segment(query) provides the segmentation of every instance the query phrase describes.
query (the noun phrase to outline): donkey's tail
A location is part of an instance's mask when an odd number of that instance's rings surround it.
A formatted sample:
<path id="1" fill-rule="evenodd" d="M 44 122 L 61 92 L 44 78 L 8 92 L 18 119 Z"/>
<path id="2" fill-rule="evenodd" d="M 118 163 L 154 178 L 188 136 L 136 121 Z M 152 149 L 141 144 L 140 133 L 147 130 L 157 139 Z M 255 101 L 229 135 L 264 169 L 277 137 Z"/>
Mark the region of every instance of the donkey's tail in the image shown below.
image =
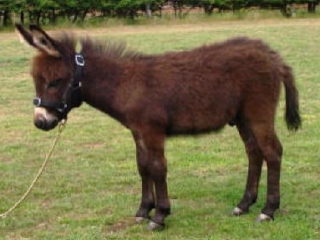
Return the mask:
<path id="1" fill-rule="evenodd" d="M 289 66 L 285 65 L 284 68 L 283 81 L 285 88 L 286 109 L 285 110 L 285 118 L 287 125 L 287 126 L 290 131 L 294 131 L 298 130 L 301 126 L 301 120 L 299 112 L 299 101 L 297 87 L 296 89 L 294 77 L 292 73 L 292 69 Z"/>

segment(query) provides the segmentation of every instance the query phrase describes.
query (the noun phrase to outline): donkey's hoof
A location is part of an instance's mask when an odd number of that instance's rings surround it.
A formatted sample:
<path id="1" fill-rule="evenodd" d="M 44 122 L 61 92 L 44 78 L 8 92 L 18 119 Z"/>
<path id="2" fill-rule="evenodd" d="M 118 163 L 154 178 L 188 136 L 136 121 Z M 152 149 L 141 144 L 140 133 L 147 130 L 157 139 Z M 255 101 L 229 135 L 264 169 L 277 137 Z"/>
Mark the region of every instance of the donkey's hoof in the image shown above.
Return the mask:
<path id="1" fill-rule="evenodd" d="M 165 228 L 164 225 L 156 223 L 152 221 L 150 221 L 147 227 L 147 230 L 152 231 L 160 231 L 164 229 Z"/>
<path id="2" fill-rule="evenodd" d="M 239 216 L 245 213 L 244 212 L 244 211 L 239 208 L 240 207 L 235 207 L 232 213 L 234 216 Z"/>
<path id="3" fill-rule="evenodd" d="M 261 223 L 259 222 L 273 221 L 274 220 L 273 217 L 269 216 L 265 214 L 261 213 L 258 217 L 256 221 L 256 222 Z"/>
<path id="4" fill-rule="evenodd" d="M 144 222 L 148 220 L 148 218 L 140 217 L 135 217 L 135 222 L 139 224 Z"/>

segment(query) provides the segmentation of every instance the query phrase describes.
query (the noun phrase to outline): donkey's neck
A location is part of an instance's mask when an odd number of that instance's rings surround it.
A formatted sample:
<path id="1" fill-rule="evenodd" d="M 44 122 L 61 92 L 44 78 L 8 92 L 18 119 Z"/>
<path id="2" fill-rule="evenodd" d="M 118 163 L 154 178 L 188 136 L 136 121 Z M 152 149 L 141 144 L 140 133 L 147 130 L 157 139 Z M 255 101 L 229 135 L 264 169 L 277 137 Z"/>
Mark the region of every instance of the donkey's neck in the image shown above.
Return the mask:
<path id="1" fill-rule="evenodd" d="M 125 83 L 131 80 L 127 73 L 127 66 L 133 65 L 133 60 L 114 60 L 99 56 L 87 57 L 83 77 L 83 100 L 93 107 L 109 115 L 119 121 L 125 124 L 125 116 L 124 109 L 125 107 L 123 103 L 119 102 L 119 94 L 125 102 L 128 92 L 120 90 L 127 84 Z"/>

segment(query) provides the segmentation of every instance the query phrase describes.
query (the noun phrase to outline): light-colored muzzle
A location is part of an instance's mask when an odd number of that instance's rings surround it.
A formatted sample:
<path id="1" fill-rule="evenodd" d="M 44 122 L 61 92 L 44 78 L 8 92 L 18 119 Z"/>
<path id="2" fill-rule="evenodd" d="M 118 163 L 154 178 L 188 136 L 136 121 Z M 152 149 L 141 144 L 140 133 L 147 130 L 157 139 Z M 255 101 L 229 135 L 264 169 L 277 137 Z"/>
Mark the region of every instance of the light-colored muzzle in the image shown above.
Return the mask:
<path id="1" fill-rule="evenodd" d="M 47 131 L 52 129 L 58 125 L 59 120 L 57 116 L 45 108 L 41 107 L 36 107 L 34 110 L 34 123 L 37 128 Z"/>

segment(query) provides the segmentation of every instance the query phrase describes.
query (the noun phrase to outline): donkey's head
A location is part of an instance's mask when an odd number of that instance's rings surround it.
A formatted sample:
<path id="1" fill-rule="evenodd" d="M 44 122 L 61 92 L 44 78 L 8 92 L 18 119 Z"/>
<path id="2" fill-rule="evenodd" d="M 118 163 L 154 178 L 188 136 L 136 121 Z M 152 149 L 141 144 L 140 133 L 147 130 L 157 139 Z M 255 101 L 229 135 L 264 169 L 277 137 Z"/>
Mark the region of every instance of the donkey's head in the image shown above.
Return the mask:
<path id="1" fill-rule="evenodd" d="M 38 50 L 38 54 L 34 58 L 32 63 L 31 74 L 34 80 L 36 95 L 33 102 L 35 106 L 34 118 L 34 122 L 37 127 L 43 130 L 52 130 L 62 119 L 66 119 L 67 115 L 72 108 L 80 106 L 82 102 L 81 89 L 81 81 L 82 69 L 84 65 L 84 60 L 82 55 L 76 53 L 76 43 L 75 39 L 66 34 L 61 39 L 57 40 L 53 39 L 44 31 L 39 27 L 35 25 L 30 25 L 30 31 L 25 30 L 21 25 L 16 25 L 16 29 L 22 39 L 30 45 Z"/>

